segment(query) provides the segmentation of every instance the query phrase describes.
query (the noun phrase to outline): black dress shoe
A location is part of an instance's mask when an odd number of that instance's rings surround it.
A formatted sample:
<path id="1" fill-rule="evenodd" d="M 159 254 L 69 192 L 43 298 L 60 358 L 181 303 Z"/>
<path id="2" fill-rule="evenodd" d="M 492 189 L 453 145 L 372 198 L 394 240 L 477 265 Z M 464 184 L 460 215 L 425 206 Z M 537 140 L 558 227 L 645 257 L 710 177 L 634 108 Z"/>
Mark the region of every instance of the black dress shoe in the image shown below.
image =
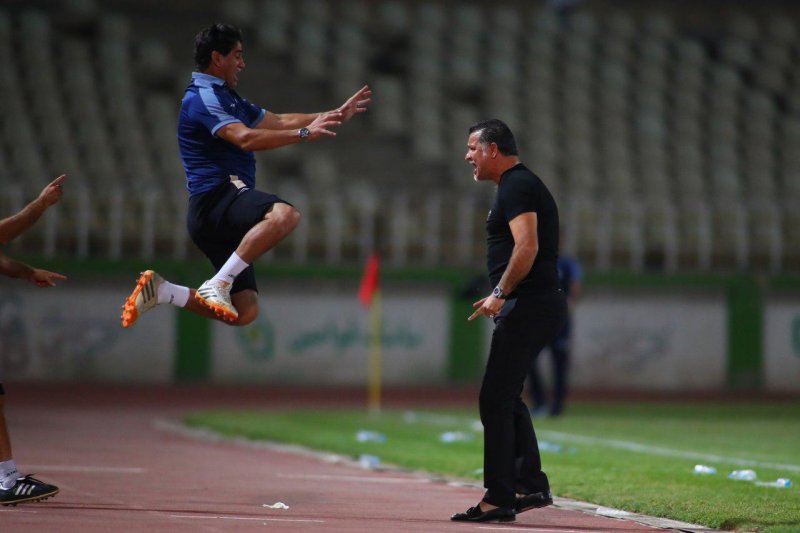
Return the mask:
<path id="1" fill-rule="evenodd" d="M 545 507 L 553 504 L 552 494 L 548 491 L 545 492 L 538 492 L 524 495 L 515 499 L 515 512 L 520 513 L 532 509 Z"/>
<path id="2" fill-rule="evenodd" d="M 462 521 L 483 522 L 487 521 L 510 522 L 515 521 L 515 510 L 512 508 L 506 508 L 500 507 L 485 511 L 481 510 L 479 504 L 462 513 L 457 513 L 451 516 L 451 520 L 456 521 Z"/>

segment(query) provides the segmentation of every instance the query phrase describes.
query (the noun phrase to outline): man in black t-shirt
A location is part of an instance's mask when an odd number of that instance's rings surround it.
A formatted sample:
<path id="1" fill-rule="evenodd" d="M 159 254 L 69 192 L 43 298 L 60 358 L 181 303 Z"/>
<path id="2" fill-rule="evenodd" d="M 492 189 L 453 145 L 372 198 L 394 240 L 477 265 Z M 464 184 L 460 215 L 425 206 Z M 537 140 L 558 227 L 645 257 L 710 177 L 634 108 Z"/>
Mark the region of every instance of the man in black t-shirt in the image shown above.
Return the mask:
<path id="1" fill-rule="evenodd" d="M 484 485 L 487 490 L 479 504 L 451 517 L 454 521 L 514 521 L 516 513 L 550 505 L 552 501 L 548 478 L 542 470 L 538 446 L 530 415 L 521 398 L 524 381 L 534 356 L 555 338 L 566 320 L 566 298 L 560 289 L 556 265 L 558 256 L 559 230 L 558 209 L 552 196 L 543 182 L 520 162 L 513 134 L 503 122 L 493 119 L 476 123 L 470 129 L 465 160 L 474 167 L 473 176 L 476 181 L 492 181 L 497 184 L 496 198 L 486 222 L 487 234 L 487 264 L 493 293 L 472 305 L 477 308 L 469 320 L 485 315 L 495 323 L 488 360 L 479 398 L 480 415 L 484 430 Z"/>

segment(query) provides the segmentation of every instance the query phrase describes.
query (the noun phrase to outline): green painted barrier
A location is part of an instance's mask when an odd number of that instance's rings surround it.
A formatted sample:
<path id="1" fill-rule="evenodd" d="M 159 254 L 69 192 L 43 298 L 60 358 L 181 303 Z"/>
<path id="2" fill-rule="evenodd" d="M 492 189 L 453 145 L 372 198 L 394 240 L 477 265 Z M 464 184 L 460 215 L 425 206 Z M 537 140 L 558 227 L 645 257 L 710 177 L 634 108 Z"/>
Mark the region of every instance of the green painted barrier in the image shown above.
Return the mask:
<path id="1" fill-rule="evenodd" d="M 756 279 L 751 276 L 742 276 L 733 279 L 727 286 L 728 318 L 728 354 L 727 383 L 730 388 L 743 389 L 757 389 L 762 385 L 763 349 L 763 292 Z"/>
<path id="2" fill-rule="evenodd" d="M 210 377 L 212 364 L 211 351 L 212 340 L 211 335 L 211 320 L 192 313 L 183 312 L 176 315 L 177 329 L 175 355 L 174 375 L 177 381 L 202 381 Z"/>

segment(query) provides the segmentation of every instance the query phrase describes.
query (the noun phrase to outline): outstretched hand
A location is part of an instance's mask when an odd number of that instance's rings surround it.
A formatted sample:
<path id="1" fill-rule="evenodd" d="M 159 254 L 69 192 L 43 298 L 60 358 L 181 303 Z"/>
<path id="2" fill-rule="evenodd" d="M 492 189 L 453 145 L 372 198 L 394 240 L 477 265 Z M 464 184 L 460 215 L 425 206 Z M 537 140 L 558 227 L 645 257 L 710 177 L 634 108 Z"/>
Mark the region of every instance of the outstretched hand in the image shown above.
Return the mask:
<path id="1" fill-rule="evenodd" d="M 51 287 L 55 286 L 57 280 L 67 280 L 66 276 L 56 273 L 34 268 L 32 273 L 28 279 L 39 287 L 42 288 Z"/>
<path id="2" fill-rule="evenodd" d="M 49 207 L 60 201 L 63 195 L 62 184 L 66 178 L 66 175 L 60 175 L 43 189 L 38 197 L 43 203 L 45 207 Z"/>
<path id="3" fill-rule="evenodd" d="M 342 114 L 342 123 L 348 120 L 358 113 L 362 113 L 367 111 L 367 107 L 371 101 L 372 92 L 368 85 L 366 85 L 358 91 L 346 101 L 346 102 L 336 110 Z"/>
<path id="4" fill-rule="evenodd" d="M 307 127 L 310 133 L 308 139 L 309 140 L 315 140 L 323 135 L 330 136 L 336 136 L 336 133 L 330 130 L 330 128 L 341 125 L 342 121 L 342 113 L 338 111 L 327 111 L 319 114 Z"/>

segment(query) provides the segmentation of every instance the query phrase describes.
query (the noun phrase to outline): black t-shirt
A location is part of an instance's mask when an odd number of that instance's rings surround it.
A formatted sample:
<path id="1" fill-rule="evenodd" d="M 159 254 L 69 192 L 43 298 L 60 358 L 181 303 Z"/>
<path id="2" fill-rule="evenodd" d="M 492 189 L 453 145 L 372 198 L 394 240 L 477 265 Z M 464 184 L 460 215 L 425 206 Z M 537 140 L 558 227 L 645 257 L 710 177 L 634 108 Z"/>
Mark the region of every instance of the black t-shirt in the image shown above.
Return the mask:
<path id="1" fill-rule="evenodd" d="M 509 222 L 522 213 L 533 212 L 537 213 L 537 230 L 539 249 L 531 269 L 518 285 L 512 294 L 525 293 L 543 293 L 558 289 L 559 285 L 557 266 L 559 235 L 559 222 L 557 206 L 550 192 L 541 180 L 521 163 L 508 170 L 501 176 L 494 204 L 486 221 L 487 237 L 487 264 L 492 287 L 497 286 L 508 265 L 514 246 L 514 241 Z"/>

